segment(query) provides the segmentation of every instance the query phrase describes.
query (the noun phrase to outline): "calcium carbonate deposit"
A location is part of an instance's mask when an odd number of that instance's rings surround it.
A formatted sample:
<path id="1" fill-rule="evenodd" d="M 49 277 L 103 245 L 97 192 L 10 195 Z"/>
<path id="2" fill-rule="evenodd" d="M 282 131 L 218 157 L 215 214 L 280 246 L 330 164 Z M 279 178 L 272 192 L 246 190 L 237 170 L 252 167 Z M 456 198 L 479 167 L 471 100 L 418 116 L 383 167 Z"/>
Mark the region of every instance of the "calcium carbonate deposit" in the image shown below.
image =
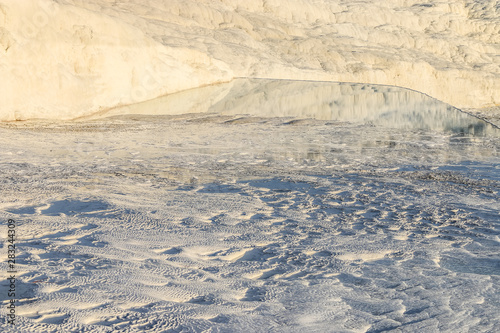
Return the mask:
<path id="1" fill-rule="evenodd" d="M 384 86 L 276 80 L 242 80 L 201 88 L 67 122 L 34 121 L 5 123 L 0 127 L 0 234 L 2 238 L 0 330 L 7 332 L 297 332 L 493 332 L 500 324 L 500 223 L 500 182 L 499 171 L 500 131 L 493 126 L 427 96 L 407 90 Z M 8 219 L 16 220 L 16 327 L 6 321 L 9 310 Z"/>
<path id="2" fill-rule="evenodd" d="M 0 0 L 0 332 L 24 333 L 47 332 L 186 332 L 260 332 L 265 333 L 346 332 L 499 332 L 500 321 L 500 131 L 493 115 L 500 101 L 500 6 L 499 1 L 317 0 Z M 465 109 L 487 115 L 490 123 L 465 113 Z"/>
<path id="3" fill-rule="evenodd" d="M 394 0 L 388 1 L 308 0 L 254 0 L 250 1 L 216 0 L 136 0 L 118 1 L 96 0 L 0 0 L 0 120 L 17 120 L 38 118 L 69 119 L 114 107 L 142 101 L 189 88 L 228 81 L 235 77 L 286 78 L 387 84 L 405 87 L 423 92 L 457 107 L 490 107 L 500 104 L 500 3 L 493 0 L 433 1 Z"/>

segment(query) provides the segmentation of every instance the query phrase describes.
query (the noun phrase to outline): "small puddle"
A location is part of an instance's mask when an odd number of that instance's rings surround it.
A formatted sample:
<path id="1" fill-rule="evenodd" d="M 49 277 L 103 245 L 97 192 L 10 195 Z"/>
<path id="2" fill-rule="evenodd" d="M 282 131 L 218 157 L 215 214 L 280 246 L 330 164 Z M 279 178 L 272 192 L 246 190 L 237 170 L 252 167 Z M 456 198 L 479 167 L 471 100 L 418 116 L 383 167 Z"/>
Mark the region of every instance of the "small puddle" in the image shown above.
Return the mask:
<path id="1" fill-rule="evenodd" d="M 184 91 L 137 104 L 116 108 L 95 116 L 97 118 L 132 115 L 163 116 L 198 113 L 208 113 L 212 118 L 232 116 L 268 118 L 313 119 L 327 121 L 370 125 L 381 127 L 454 133 L 460 136 L 499 136 L 499 130 L 492 125 L 422 93 L 398 87 L 366 84 L 260 79 L 237 79 L 231 82 Z M 246 123 L 241 120 L 237 123 Z"/>

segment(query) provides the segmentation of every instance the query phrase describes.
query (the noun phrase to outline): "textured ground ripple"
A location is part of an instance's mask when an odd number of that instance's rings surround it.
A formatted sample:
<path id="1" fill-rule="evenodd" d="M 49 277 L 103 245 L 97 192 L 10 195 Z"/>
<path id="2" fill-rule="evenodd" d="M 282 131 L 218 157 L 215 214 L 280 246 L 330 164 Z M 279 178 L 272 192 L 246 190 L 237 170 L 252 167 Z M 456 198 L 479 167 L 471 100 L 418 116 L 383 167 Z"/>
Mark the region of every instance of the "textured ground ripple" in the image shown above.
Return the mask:
<path id="1" fill-rule="evenodd" d="M 11 125 L 1 128 L 4 146 L 0 181 L 1 219 L 13 218 L 18 221 L 18 290 L 22 293 L 17 306 L 18 332 L 117 332 L 298 332 L 306 329 L 312 332 L 464 332 L 491 332 L 499 325 L 500 227 L 498 215 L 500 186 L 497 139 L 463 137 L 449 134 L 377 129 L 371 126 L 310 121 L 300 122 L 254 119 L 235 124 L 222 117 L 193 116 L 183 119 L 154 122 L 126 119 L 106 129 L 106 122 L 51 126 Z M 0 323 L 4 331 L 11 330 L 4 321 Z M 7 294 L 1 293 L 0 298 L 6 305 Z M 5 261 L 0 264 L 3 275 L 6 270 Z M 1 225 L 2 235 L 6 235 L 6 225 Z"/>

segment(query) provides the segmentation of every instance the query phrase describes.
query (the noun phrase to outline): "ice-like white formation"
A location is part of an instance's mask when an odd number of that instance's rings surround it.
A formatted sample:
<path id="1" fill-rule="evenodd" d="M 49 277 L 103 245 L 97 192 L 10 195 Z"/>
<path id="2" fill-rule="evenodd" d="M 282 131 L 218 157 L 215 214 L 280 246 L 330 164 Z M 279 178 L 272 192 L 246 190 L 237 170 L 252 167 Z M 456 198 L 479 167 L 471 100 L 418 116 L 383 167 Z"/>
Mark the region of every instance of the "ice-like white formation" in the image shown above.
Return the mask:
<path id="1" fill-rule="evenodd" d="M 232 75 L 226 65 L 202 52 L 184 47 L 159 43 L 145 33 L 146 28 L 142 24 L 137 27 L 118 18 L 104 14 L 97 10 L 86 9 L 69 3 L 61 4 L 46 0 L 0 1 L 0 36 L 1 52 L 0 75 L 2 79 L 0 120 L 11 120 L 38 118 L 73 118 L 121 104 L 129 104 L 185 89 L 231 79 Z"/>
<path id="2" fill-rule="evenodd" d="M 261 0 L 249 1 L 227 0 L 122 0 L 118 1 L 100 0 L 0 0 L 0 32 L 1 120 L 37 118 L 73 118 L 116 106 L 147 100 L 165 94 L 240 77 L 258 77 L 342 81 L 386 84 L 406 87 L 423 92 L 455 106 L 475 108 L 498 105 L 500 100 L 500 4 L 493 0 L 432 1 L 396 0 L 382 2 L 337 0 Z"/>

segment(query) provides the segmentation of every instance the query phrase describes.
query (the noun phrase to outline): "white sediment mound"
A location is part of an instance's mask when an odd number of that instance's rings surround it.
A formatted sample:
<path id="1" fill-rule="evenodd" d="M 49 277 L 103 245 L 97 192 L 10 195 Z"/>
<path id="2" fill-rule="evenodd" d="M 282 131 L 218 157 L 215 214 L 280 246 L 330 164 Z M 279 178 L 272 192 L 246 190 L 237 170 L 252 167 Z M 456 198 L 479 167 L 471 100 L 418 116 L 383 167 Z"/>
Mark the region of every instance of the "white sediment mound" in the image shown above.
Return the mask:
<path id="1" fill-rule="evenodd" d="M 22 0 L 0 0 L 0 55 L 1 97 L 0 120 L 40 118 L 68 119 L 90 114 L 104 109 L 146 100 L 181 90 L 229 80 L 235 77 L 256 77 L 377 83 L 401 86 L 420 91 L 458 107 L 478 108 L 499 105 L 500 99 L 500 6 L 497 1 L 390 1 L 380 2 L 335 0 L 331 1 L 279 0 L 260 1 L 212 0 L 189 1 L 133 0 L 110 1 L 106 0 Z"/>

